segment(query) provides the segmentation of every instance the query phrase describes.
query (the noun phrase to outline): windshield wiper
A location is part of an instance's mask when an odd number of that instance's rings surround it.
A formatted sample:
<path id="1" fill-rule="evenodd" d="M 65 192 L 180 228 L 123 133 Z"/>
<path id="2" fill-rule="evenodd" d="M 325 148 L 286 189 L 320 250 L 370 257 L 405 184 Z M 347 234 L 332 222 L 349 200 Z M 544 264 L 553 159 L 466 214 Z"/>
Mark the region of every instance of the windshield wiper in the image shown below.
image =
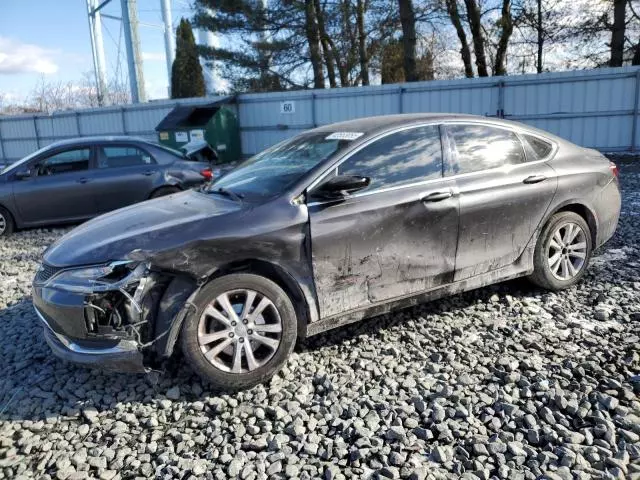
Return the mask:
<path id="1" fill-rule="evenodd" d="M 240 194 L 238 194 L 230 190 L 223 187 L 219 187 L 216 189 L 209 190 L 210 193 L 217 193 L 228 197 L 240 203 L 244 203 L 243 202 L 244 195 Z"/>

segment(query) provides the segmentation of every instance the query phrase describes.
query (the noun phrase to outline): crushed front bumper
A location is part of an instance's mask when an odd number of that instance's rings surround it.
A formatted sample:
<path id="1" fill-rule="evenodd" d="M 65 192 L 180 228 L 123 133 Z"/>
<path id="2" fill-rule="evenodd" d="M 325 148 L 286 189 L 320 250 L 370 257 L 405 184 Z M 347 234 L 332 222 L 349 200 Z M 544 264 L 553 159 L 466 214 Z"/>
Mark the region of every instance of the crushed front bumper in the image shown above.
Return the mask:
<path id="1" fill-rule="evenodd" d="M 54 330 L 43 313 L 34 305 L 35 312 L 44 325 L 44 337 L 55 356 L 64 360 L 106 370 L 133 373 L 143 373 L 147 371 L 143 364 L 143 356 L 135 342 L 127 340 L 121 340 L 112 345 L 106 345 L 88 340 L 79 341 L 70 338 Z"/>

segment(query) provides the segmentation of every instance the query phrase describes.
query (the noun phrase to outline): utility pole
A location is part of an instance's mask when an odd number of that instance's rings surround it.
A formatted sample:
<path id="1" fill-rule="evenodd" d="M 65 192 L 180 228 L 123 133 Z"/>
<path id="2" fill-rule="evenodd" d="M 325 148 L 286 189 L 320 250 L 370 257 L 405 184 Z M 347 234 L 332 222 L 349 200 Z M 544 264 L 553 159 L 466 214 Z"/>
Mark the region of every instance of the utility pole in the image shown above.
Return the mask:
<path id="1" fill-rule="evenodd" d="M 144 82 L 143 67 L 140 52 L 140 46 L 138 32 L 137 0 L 121 0 L 122 19 L 127 56 L 129 77 L 132 101 L 133 103 L 146 102 L 146 97 Z"/>
<path id="2" fill-rule="evenodd" d="M 169 98 L 171 95 L 171 84 L 172 66 L 175 59 L 175 40 L 172 23 L 171 0 L 160 0 L 161 2 L 162 14 L 164 26 L 164 31 L 165 53 L 167 66 L 168 84 L 168 88 Z"/>
<path id="3" fill-rule="evenodd" d="M 90 31 L 90 35 L 95 76 L 98 101 L 99 106 L 104 106 L 106 103 L 107 85 L 106 78 L 106 65 L 102 32 L 100 11 L 97 7 L 97 0 L 87 0 L 87 8 Z"/>

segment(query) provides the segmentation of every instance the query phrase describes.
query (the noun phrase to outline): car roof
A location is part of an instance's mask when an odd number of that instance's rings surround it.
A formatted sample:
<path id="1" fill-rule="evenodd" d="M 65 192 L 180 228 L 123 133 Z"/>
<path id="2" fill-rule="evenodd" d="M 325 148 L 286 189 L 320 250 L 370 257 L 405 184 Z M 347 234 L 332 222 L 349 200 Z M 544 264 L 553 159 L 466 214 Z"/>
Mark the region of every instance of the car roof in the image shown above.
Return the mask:
<path id="1" fill-rule="evenodd" d="M 110 143 L 131 142 L 155 145 L 153 142 L 140 137 L 120 135 L 121 136 L 109 136 L 104 135 L 100 136 L 90 136 L 78 137 L 57 141 L 52 143 L 47 147 L 54 148 L 97 143 Z"/>
<path id="2" fill-rule="evenodd" d="M 553 139 L 557 141 L 563 141 L 559 137 L 531 126 L 517 122 L 490 117 L 466 114 L 436 113 L 417 113 L 413 114 L 395 114 L 360 118 L 321 126 L 311 131 L 314 132 L 340 132 L 338 131 L 363 133 L 365 137 L 388 130 L 399 128 L 403 126 L 423 122 L 469 121 L 480 122 L 506 127 L 513 129 L 516 128 L 530 131 L 542 136 Z"/>

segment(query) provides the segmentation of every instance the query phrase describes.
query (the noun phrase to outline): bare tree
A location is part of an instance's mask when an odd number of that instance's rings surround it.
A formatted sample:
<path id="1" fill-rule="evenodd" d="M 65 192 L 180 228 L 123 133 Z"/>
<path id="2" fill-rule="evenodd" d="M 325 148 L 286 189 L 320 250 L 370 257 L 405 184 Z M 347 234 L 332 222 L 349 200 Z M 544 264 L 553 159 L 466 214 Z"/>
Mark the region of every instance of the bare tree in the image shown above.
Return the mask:
<path id="1" fill-rule="evenodd" d="M 334 47 L 327 32 L 325 22 L 325 12 L 320 3 L 320 0 L 314 0 L 315 7 L 321 46 L 323 51 L 323 55 L 327 72 L 330 88 L 334 88 L 337 87 L 334 61 L 336 61 L 334 53 Z"/>
<path id="2" fill-rule="evenodd" d="M 416 19 L 412 0 L 399 0 L 399 11 L 403 34 L 402 38 L 403 50 L 403 64 L 405 81 L 410 82 L 419 80 L 416 64 L 416 46 L 417 42 L 416 25 Z"/>
<path id="3" fill-rule="evenodd" d="M 369 60 L 366 41 L 367 37 L 367 33 L 365 29 L 365 9 L 366 9 L 364 0 L 357 0 L 356 13 L 358 37 L 358 51 L 360 62 L 360 73 L 362 85 L 369 85 Z"/>
<path id="4" fill-rule="evenodd" d="M 322 63 L 322 57 L 320 47 L 320 37 L 317 19 L 316 16 L 316 9 L 314 5 L 314 0 L 305 0 L 305 9 L 306 33 L 309 49 L 310 59 L 313 71 L 314 84 L 314 88 L 319 89 L 324 88 L 324 77 Z"/>
<path id="5" fill-rule="evenodd" d="M 488 77 L 488 70 L 485 49 L 485 42 L 482 25 L 480 9 L 476 0 L 463 0 L 466 6 L 469 25 L 472 36 L 478 76 L 483 77 Z"/>
<path id="6" fill-rule="evenodd" d="M 627 0 L 613 0 L 613 23 L 611 27 L 611 38 L 610 47 L 611 51 L 610 55 L 609 66 L 614 67 L 618 67 L 623 65 L 625 40 L 626 18 L 626 10 Z"/>
<path id="7" fill-rule="evenodd" d="M 493 72 L 494 75 L 506 75 L 506 56 L 508 44 L 513 31 L 513 18 L 511 12 L 511 0 L 502 0 L 502 13 L 499 22 L 500 34 L 495 56 Z"/>
<path id="8" fill-rule="evenodd" d="M 470 78 L 474 76 L 471 55 L 466 35 L 461 19 L 458 7 L 458 3 L 457 0 L 445 0 L 447 12 L 456 32 L 461 45 L 460 52 L 464 66 L 465 74 L 466 77 Z"/>

